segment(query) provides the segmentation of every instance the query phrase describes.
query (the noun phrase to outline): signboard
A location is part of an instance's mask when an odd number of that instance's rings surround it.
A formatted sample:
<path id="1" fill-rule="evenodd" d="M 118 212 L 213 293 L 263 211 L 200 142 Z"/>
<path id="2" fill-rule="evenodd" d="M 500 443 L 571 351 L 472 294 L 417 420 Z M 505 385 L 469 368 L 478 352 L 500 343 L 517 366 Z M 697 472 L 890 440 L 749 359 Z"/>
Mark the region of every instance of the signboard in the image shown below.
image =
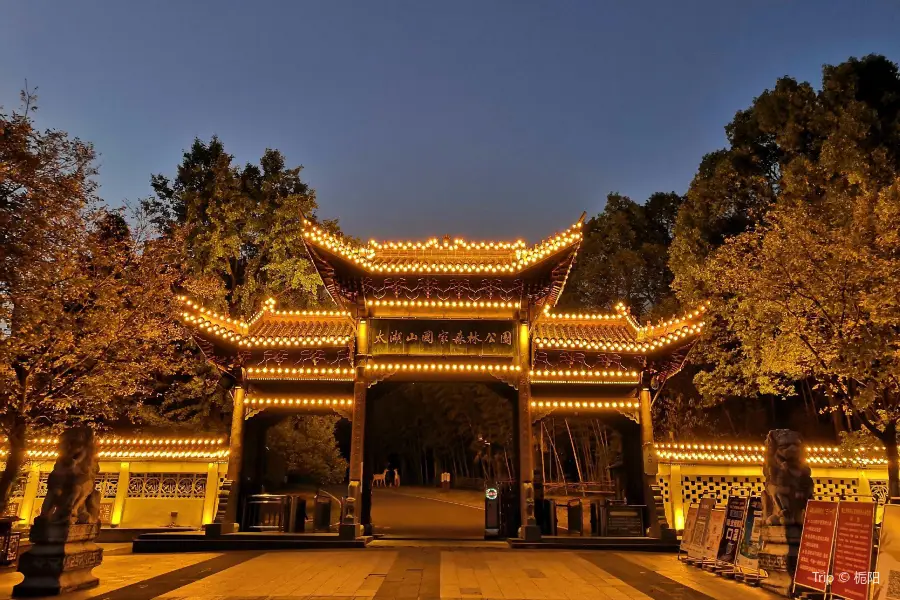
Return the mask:
<path id="1" fill-rule="evenodd" d="M 425 355 L 448 356 L 500 356 L 511 357 L 515 355 L 516 325 L 514 321 L 490 320 L 431 320 L 409 319 L 371 319 L 369 330 L 370 351 L 374 355 Z"/>
<path id="2" fill-rule="evenodd" d="M 750 498 L 744 518 L 744 523 L 736 558 L 734 564 L 738 567 L 745 570 L 758 570 L 758 556 L 761 544 L 762 514 L 762 499 L 758 495 Z"/>
<path id="3" fill-rule="evenodd" d="M 606 535 L 612 537 L 640 537 L 644 535 L 643 518 L 643 506 L 622 506 L 612 505 L 606 509 Z"/>
<path id="4" fill-rule="evenodd" d="M 703 550 L 706 541 L 710 518 L 715 505 L 715 499 L 711 498 L 702 498 L 698 509 L 694 528 L 692 533 L 690 546 L 688 548 L 688 556 L 691 558 L 702 558 Z"/>
<path id="5" fill-rule="evenodd" d="M 684 526 L 680 546 L 680 551 L 687 552 L 691 544 L 691 540 L 696 521 L 697 512 L 698 510 L 696 506 L 693 505 L 689 507 Z"/>
<path id="6" fill-rule="evenodd" d="M 798 561 L 794 579 L 795 585 L 799 585 L 822 592 L 826 591 L 829 569 L 833 548 L 835 524 L 837 519 L 837 502 L 809 500 L 807 505 L 798 557 Z"/>
<path id="7" fill-rule="evenodd" d="M 726 511 L 722 509 L 714 509 L 711 514 L 702 556 L 704 560 L 716 559 L 723 533 L 726 517 Z"/>
<path id="8" fill-rule="evenodd" d="M 498 490 L 495 488 L 487 488 L 485 491 L 485 495 L 486 499 L 491 500 L 496 500 L 498 497 Z"/>
<path id="9" fill-rule="evenodd" d="M 735 562 L 739 543 L 744 525 L 744 518 L 748 503 L 748 497 L 729 496 L 726 508 L 725 526 L 716 557 L 718 561 L 728 564 L 734 564 Z"/>
<path id="10" fill-rule="evenodd" d="M 889 504 L 884 506 L 883 518 L 881 528 L 877 561 L 873 581 L 872 600 L 900 600 L 900 505 Z"/>
<path id="11" fill-rule="evenodd" d="M 849 502 L 843 501 L 838 506 L 833 568 L 832 595 L 851 600 L 867 600 L 870 577 L 876 502 Z"/>

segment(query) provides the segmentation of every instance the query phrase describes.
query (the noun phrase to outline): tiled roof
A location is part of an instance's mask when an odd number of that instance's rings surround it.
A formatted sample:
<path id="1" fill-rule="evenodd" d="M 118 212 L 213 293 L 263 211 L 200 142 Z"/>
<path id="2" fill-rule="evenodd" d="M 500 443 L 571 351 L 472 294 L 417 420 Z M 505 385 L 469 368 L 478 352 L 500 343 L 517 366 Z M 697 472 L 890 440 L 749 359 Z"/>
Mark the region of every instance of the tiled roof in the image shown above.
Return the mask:
<path id="1" fill-rule="evenodd" d="M 264 317 L 250 327 L 249 337 L 316 337 L 321 338 L 354 336 L 354 331 L 352 324 L 344 319 L 327 319 L 305 318 L 293 319 L 273 318 L 269 319 Z"/>
<path id="2" fill-rule="evenodd" d="M 557 254 L 563 255 L 580 246 L 582 219 L 567 229 L 532 246 L 528 246 L 523 242 L 469 242 L 460 239 L 452 240 L 448 238 L 413 242 L 371 242 L 366 245 L 360 245 L 325 230 L 310 221 L 304 222 L 304 242 L 310 247 L 322 249 L 364 271 L 372 273 L 424 273 L 437 275 L 446 274 L 517 274 Z M 324 262 L 330 264 L 331 260 L 323 257 Z"/>
<path id="3" fill-rule="evenodd" d="M 617 323 L 589 323 L 541 322 L 535 325 L 534 334 L 535 341 L 547 339 L 546 343 L 553 340 L 579 340 L 584 342 L 617 343 L 633 343 L 636 339 L 636 331 L 623 320 Z"/>

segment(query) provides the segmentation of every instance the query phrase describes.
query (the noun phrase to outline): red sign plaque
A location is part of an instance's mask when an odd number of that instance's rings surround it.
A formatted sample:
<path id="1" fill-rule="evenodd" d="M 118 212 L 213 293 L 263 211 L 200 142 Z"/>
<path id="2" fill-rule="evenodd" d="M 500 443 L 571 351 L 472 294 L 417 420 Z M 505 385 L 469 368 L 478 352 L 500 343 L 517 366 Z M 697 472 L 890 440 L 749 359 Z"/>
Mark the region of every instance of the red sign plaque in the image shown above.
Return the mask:
<path id="1" fill-rule="evenodd" d="M 810 500 L 807 505 L 798 557 L 798 561 L 794 581 L 796 585 L 824 592 L 827 586 L 829 569 L 833 546 L 838 504 L 834 502 Z"/>
<path id="2" fill-rule="evenodd" d="M 832 595 L 851 600 L 867 600 L 873 544 L 873 534 L 876 504 L 872 502 L 841 502 L 838 508 L 833 567 Z"/>

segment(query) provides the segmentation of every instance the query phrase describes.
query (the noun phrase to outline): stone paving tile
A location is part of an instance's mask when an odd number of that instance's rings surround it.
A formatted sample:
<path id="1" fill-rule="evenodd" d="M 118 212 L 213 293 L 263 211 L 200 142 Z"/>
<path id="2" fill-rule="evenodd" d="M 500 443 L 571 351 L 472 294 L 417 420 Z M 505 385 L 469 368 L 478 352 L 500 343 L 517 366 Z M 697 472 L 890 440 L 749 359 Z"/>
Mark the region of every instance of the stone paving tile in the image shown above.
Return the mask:
<path id="1" fill-rule="evenodd" d="M 687 587 L 714 598 L 734 598 L 762 600 L 774 600 L 781 597 L 765 590 L 730 580 L 678 561 L 674 555 L 668 554 L 642 553 L 614 553 L 618 559 L 642 566 L 649 571 L 679 583 Z"/>
<path id="2" fill-rule="evenodd" d="M 371 579 L 371 574 L 384 573 L 397 557 L 397 552 L 352 551 L 276 552 L 267 553 L 204 579 L 177 589 L 161 597 L 167 600 L 179 598 L 190 598 L 200 600 L 217 600 L 221 598 L 259 597 L 312 598 L 372 598 L 377 591 L 377 578 Z"/>
<path id="3" fill-rule="evenodd" d="M 643 553 L 504 550 L 477 548 L 395 547 L 369 550 L 290 551 L 234 554 L 111 555 L 95 572 L 102 580 L 101 588 L 66 596 L 62 600 L 78 600 L 101 597 L 113 600 L 189 600 L 607 600 L 698 600 L 744 598 L 755 600 L 774 600 L 771 594 L 680 564 L 673 555 Z M 21 576 L 12 572 L 0 576 L 0 600 L 9 597 L 13 585 Z"/>
<path id="4" fill-rule="evenodd" d="M 105 595 L 118 589 L 212 559 L 220 555 L 212 553 L 157 554 L 151 559 L 144 555 L 120 554 L 105 556 L 101 565 L 92 571 L 100 580 L 100 585 L 96 588 L 63 596 L 67 600 L 77 600 Z M 0 599 L 6 600 L 12 597 L 12 587 L 23 579 L 22 575 L 16 572 L 7 572 L 0 575 Z"/>
<path id="5" fill-rule="evenodd" d="M 574 552 L 546 551 L 512 551 L 492 553 L 473 551 L 447 551 L 442 554 L 441 567 L 441 598 L 496 598 L 526 600 L 607 600 L 626 598 L 644 599 L 648 597 L 608 573 L 580 558 Z"/>

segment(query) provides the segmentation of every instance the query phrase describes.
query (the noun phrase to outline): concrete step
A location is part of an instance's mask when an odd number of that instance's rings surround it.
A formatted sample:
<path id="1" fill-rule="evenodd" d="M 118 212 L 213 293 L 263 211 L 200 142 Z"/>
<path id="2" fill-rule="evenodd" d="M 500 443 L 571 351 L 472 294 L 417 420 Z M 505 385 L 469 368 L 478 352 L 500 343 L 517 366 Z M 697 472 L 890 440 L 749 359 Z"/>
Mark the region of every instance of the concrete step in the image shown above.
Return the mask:
<path id="1" fill-rule="evenodd" d="M 135 538 L 132 544 L 132 552 L 140 553 L 187 552 L 210 551 L 255 550 L 339 549 L 356 548 L 365 548 L 371 538 L 341 539 L 335 534 L 294 534 L 245 532 L 215 536 L 208 536 L 203 533 L 154 533 L 143 533 Z"/>

